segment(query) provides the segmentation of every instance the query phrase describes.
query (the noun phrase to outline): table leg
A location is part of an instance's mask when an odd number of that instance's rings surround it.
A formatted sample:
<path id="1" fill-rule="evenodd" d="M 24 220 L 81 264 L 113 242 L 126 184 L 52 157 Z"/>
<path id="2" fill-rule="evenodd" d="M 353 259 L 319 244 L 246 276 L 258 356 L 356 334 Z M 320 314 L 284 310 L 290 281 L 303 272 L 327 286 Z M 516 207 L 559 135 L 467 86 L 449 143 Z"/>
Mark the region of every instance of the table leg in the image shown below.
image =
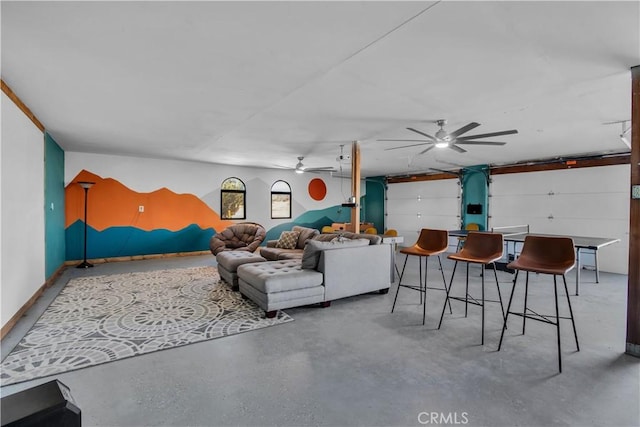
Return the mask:
<path id="1" fill-rule="evenodd" d="M 391 283 L 394 283 L 395 281 L 395 243 L 391 243 L 390 245 L 391 255 L 390 275 Z"/>

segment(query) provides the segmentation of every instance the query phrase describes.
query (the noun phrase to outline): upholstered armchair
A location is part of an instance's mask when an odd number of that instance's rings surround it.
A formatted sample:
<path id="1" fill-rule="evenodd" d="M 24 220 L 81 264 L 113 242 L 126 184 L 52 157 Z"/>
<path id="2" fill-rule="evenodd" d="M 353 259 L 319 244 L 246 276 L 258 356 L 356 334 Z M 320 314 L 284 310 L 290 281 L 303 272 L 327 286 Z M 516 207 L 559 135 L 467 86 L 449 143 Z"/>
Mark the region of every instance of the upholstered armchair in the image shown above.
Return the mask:
<path id="1" fill-rule="evenodd" d="M 266 236 L 266 231 L 264 227 L 256 223 L 247 222 L 232 225 L 211 237 L 209 246 L 211 251 L 214 256 L 223 251 L 237 250 L 253 252 L 258 248 Z"/>

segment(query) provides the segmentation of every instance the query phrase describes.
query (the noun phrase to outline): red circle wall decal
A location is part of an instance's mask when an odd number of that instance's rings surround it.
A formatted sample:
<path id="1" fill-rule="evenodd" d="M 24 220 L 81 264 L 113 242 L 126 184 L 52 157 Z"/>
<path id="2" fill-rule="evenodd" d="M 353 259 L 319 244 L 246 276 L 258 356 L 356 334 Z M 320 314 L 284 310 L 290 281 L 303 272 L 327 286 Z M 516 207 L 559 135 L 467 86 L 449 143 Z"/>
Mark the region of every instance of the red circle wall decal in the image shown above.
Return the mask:
<path id="1" fill-rule="evenodd" d="M 318 178 L 314 178 L 309 182 L 308 189 L 309 194 L 311 198 L 317 201 L 321 201 L 325 198 L 327 189 L 325 184 L 323 180 Z"/>

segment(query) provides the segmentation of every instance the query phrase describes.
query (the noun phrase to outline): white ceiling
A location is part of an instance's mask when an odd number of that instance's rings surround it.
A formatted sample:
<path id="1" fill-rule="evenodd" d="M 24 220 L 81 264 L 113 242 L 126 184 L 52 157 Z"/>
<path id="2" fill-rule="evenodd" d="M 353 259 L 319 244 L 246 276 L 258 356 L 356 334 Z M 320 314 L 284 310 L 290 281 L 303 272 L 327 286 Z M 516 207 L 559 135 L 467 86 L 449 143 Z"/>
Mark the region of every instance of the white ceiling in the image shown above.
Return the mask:
<path id="1" fill-rule="evenodd" d="M 631 66 L 640 65 L 640 2 L 452 2 L 2 2 L 2 78 L 26 104 L 65 150 L 177 159 L 261 167 L 294 166 L 301 155 L 307 167 L 336 166 L 340 145 L 361 140 L 363 176 L 386 175 L 461 165 L 496 164 L 576 154 L 620 152 L 628 149 L 619 138 L 621 126 L 602 123 L 631 118 Z M 463 154 L 447 149 L 435 149 L 415 157 L 425 146 L 385 151 L 404 143 L 376 141 L 383 138 L 414 139 L 419 136 L 404 129 L 411 126 L 433 135 L 438 127 L 429 120 L 447 118 L 449 132 L 475 120 L 483 125 L 468 134 L 517 129 L 520 134 L 494 138 L 508 145 L 471 147 Z"/>

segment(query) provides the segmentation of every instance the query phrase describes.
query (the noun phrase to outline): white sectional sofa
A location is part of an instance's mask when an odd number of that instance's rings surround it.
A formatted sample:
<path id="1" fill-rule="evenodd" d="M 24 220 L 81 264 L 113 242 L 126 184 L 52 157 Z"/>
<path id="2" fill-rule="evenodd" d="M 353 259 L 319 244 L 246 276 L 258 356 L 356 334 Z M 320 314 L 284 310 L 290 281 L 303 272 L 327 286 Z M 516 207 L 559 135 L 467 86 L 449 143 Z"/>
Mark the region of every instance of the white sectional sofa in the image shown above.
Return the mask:
<path id="1" fill-rule="evenodd" d="M 265 310 L 267 317 L 275 317 L 277 310 L 299 306 L 320 303 L 326 307 L 334 300 L 375 291 L 387 293 L 390 286 L 390 250 L 386 244 L 381 244 L 381 240 L 378 236 L 350 234 L 351 239 L 341 239 L 330 242 L 317 241 L 313 239 L 308 242 L 302 260 L 284 260 L 252 263 L 239 266 L 237 270 L 239 289 L 243 296 L 249 298 Z"/>

